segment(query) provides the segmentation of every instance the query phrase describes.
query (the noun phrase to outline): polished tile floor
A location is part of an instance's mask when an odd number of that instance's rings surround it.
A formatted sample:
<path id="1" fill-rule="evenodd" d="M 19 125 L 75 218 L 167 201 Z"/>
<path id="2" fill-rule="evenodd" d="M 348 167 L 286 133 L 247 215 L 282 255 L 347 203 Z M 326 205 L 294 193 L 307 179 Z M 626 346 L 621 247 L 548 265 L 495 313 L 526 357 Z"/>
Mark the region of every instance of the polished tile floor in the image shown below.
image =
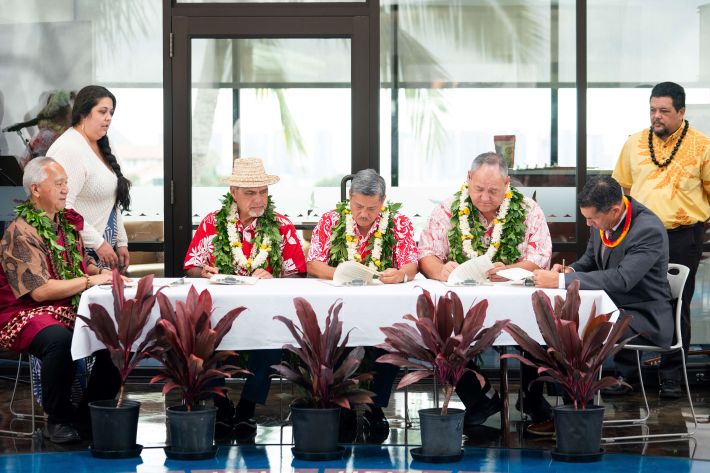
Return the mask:
<path id="1" fill-rule="evenodd" d="M 165 401 L 157 386 L 142 384 L 129 385 L 130 397 L 142 403 L 137 442 L 145 447 L 141 459 L 121 462 L 94 460 L 106 471 L 214 471 L 218 469 L 243 469 L 289 471 L 307 468 L 335 468 L 331 472 L 364 469 L 405 470 L 410 469 L 478 471 L 574 471 L 640 471 L 659 472 L 661 468 L 673 468 L 669 471 L 710 471 L 710 427 L 708 423 L 710 386 L 693 386 L 693 397 L 700 424 L 691 439 L 659 442 L 618 442 L 604 444 L 606 455 L 601 467 L 577 466 L 552 462 L 548 453 L 554 446 L 554 439 L 534 437 L 524 433 L 524 425 L 519 413 L 511 408 L 511 430 L 506 439 L 500 432 L 500 414 L 493 415 L 485 424 L 465 437 L 466 452 L 464 462 L 454 465 L 430 467 L 411 463 L 406 449 L 419 444 L 417 410 L 434 405 L 432 384 L 420 383 L 407 393 L 396 391 L 393 395 L 386 412 L 391 424 L 391 432 L 383 447 L 364 445 L 359 438 L 352 447 L 348 446 L 349 455 L 345 460 L 311 466 L 292 460 L 289 446 L 279 447 L 280 443 L 289 444 L 291 437 L 290 426 L 281 427 L 288 410 L 278 393 L 290 388 L 275 381 L 268 403 L 257 410 L 258 430 L 254 445 L 230 449 L 228 444 L 237 445 L 236 441 L 224 442 L 218 458 L 189 467 L 166 462 L 162 448 L 165 444 Z M 87 442 L 66 446 L 57 446 L 36 437 L 23 439 L 0 436 L 0 471 L 44 471 L 52 468 L 53 472 L 93 470 Z M 660 399 L 650 386 L 651 417 L 648 422 L 648 433 L 686 432 L 693 427 L 686 399 L 670 401 Z M 640 414 L 641 396 L 636 393 L 627 396 L 603 399 L 607 419 L 621 418 Z M 29 422 L 11 418 L 8 408 L 12 383 L 0 379 L 0 428 L 29 429 Z M 26 411 L 29 405 L 29 386 L 21 386 L 15 409 Z M 604 436 L 642 433 L 641 427 L 627 429 L 605 428 Z M 68 456 L 20 454 L 41 452 L 75 452 Z M 240 383 L 234 382 L 231 398 L 238 398 Z M 530 465 L 530 470 L 519 465 L 521 461 Z M 512 393 L 510 405 L 514 405 L 516 395 Z M 554 404 L 557 398 L 550 396 L 550 402 Z"/>

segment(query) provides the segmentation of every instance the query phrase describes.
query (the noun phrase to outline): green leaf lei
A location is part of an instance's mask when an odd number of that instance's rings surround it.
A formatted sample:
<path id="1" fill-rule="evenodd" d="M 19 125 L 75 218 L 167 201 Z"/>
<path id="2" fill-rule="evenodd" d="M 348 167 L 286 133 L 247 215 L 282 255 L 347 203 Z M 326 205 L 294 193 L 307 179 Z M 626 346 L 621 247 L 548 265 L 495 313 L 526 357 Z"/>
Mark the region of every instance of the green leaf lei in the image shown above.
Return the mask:
<path id="1" fill-rule="evenodd" d="M 517 262 L 521 256 L 518 246 L 524 241 L 525 229 L 524 221 L 527 213 L 524 204 L 524 197 L 516 188 L 511 186 L 510 190 L 512 194 L 507 214 L 503 225 L 500 246 L 493 258 L 493 262 L 501 262 L 505 264 L 511 264 Z M 462 249 L 462 236 L 459 226 L 460 210 L 459 206 L 461 189 L 455 195 L 451 207 L 451 220 L 452 227 L 448 233 L 448 238 L 450 247 L 449 260 L 454 261 L 460 264 L 468 260 Z M 478 211 L 468 195 L 465 200 L 469 213 L 462 216 L 468 217 L 473 238 L 472 242 L 474 250 L 480 254 L 484 254 L 489 247 L 482 242 L 482 238 L 485 234 L 486 230 L 478 218 Z"/>
<path id="2" fill-rule="evenodd" d="M 348 260 L 348 255 L 346 239 L 346 215 L 350 213 L 349 202 L 347 199 L 338 203 L 335 210 L 339 215 L 338 223 L 332 228 L 331 243 L 328 262 L 329 266 L 335 267 L 340 263 Z M 382 254 L 380 260 L 379 271 L 394 267 L 393 258 L 394 249 L 397 243 L 394 232 L 394 219 L 402 204 L 387 202 L 385 208 L 381 213 L 385 211 L 389 211 L 389 219 L 386 231 L 382 237 Z M 367 256 L 360 262 L 366 266 L 371 262 L 372 249 L 374 245 L 375 238 L 371 236 L 365 249 Z"/>
<path id="3" fill-rule="evenodd" d="M 260 267 L 265 268 L 271 266 L 272 272 L 275 278 L 280 275 L 283 264 L 283 257 L 281 251 L 282 237 L 279 231 L 279 225 L 271 196 L 269 194 L 267 205 L 263 215 L 258 218 L 255 230 L 255 237 L 251 244 L 258 249 L 266 235 L 270 240 L 271 250 L 267 259 Z M 213 240 L 215 265 L 219 270 L 220 274 L 235 274 L 235 271 L 227 228 L 227 220 L 230 215 L 234 198 L 228 191 L 222 199 L 222 209 L 215 215 L 216 225 L 216 235 Z M 249 272 L 251 273 L 258 267 L 252 267 Z"/>
<path id="4" fill-rule="evenodd" d="M 53 271 L 58 278 L 66 280 L 84 276 L 81 263 L 82 258 L 78 248 L 76 230 L 75 226 L 69 223 L 66 219 L 63 210 L 57 213 L 58 224 L 61 229 L 68 250 L 63 246 L 59 244 L 59 236 L 52 223 L 45 211 L 37 209 L 32 202 L 28 201 L 18 205 L 15 209 L 15 214 L 33 227 L 48 247 L 50 254 L 50 261 Z M 72 296 L 72 305 L 78 306 L 80 294 Z"/>

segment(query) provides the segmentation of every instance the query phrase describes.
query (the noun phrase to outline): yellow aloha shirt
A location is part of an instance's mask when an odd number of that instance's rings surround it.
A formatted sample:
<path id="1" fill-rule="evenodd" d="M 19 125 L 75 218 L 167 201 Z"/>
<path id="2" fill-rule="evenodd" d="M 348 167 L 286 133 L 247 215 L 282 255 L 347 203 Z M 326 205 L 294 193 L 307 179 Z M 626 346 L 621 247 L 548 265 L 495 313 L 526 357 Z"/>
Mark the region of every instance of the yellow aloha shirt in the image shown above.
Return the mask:
<path id="1" fill-rule="evenodd" d="M 648 145 L 648 129 L 630 136 L 623 147 L 612 175 L 624 189 L 630 189 L 630 195 L 650 209 L 660 218 L 666 229 L 672 229 L 677 227 L 706 221 L 710 215 L 710 138 L 690 126 L 671 164 L 661 169 L 652 162 Z M 656 160 L 661 163 L 665 162 L 679 139 L 685 125 L 683 125 L 664 142 L 654 134 L 652 139 Z"/>

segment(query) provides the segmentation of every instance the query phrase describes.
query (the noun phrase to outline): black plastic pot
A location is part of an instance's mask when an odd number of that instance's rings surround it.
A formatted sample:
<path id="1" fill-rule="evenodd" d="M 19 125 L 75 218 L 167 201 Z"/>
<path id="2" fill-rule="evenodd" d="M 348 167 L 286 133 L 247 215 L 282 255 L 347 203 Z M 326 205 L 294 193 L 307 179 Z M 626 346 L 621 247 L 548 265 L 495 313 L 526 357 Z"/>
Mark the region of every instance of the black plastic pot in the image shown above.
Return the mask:
<path id="1" fill-rule="evenodd" d="M 122 407 L 116 407 L 116 400 L 102 400 L 89 403 L 93 439 L 91 450 L 95 456 L 112 455 L 117 458 L 124 458 L 136 455 L 136 438 L 140 406 L 138 401 L 124 400 Z"/>
<path id="2" fill-rule="evenodd" d="M 294 454 L 331 454 L 342 450 L 337 446 L 340 408 L 329 408 L 323 409 L 291 407 L 291 417 L 293 425 L 294 449 Z"/>
<path id="3" fill-rule="evenodd" d="M 176 453 L 202 454 L 213 451 L 215 429 L 216 409 L 212 407 L 198 406 L 189 412 L 185 406 L 175 406 L 167 408 L 168 437 L 171 452 Z"/>
<path id="4" fill-rule="evenodd" d="M 555 428 L 557 440 L 557 447 L 555 451 L 555 458 L 564 461 L 594 461 L 601 458 L 601 441 L 604 411 L 604 406 L 589 405 L 584 409 L 576 409 L 570 405 L 553 407 Z"/>
<path id="5" fill-rule="evenodd" d="M 462 448 L 462 436 L 465 410 L 448 408 L 447 415 L 441 416 L 441 408 L 431 408 L 429 409 L 423 409 L 418 411 L 420 417 L 422 446 L 421 453 L 425 458 L 430 458 L 432 462 L 441 457 L 455 459 L 460 457 Z"/>

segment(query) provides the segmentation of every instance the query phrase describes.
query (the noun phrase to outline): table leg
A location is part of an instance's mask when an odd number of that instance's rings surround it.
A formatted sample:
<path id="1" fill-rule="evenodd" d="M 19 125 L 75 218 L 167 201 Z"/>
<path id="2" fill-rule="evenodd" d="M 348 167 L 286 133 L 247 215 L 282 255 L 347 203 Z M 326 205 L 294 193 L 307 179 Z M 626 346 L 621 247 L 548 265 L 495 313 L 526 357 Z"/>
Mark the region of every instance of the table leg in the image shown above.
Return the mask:
<path id="1" fill-rule="evenodd" d="M 509 408 L 509 396 L 508 373 L 508 359 L 500 359 L 500 394 L 502 398 L 501 421 L 501 433 L 503 442 L 503 446 L 508 447 L 510 446 L 510 431 Z M 507 347 L 503 346 L 500 350 L 501 354 L 507 353 Z"/>

